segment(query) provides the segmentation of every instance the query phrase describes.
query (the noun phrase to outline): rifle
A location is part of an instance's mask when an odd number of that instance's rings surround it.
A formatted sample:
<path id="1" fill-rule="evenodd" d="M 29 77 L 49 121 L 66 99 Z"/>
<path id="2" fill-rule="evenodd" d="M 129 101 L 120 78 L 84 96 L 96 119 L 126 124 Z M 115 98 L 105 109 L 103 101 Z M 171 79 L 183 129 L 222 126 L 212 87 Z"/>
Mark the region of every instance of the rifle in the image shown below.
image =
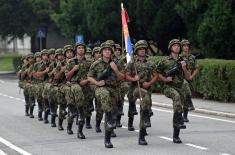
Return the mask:
<path id="1" fill-rule="evenodd" d="M 111 75 L 112 77 L 112 73 L 113 71 L 110 65 L 101 73 L 99 74 L 98 75 L 96 79 L 98 81 L 105 80 L 109 78 Z M 122 61 L 125 57 L 125 56 L 121 57 L 120 59 L 116 59 L 114 62 L 116 65 L 120 62 L 118 61 Z"/>
<path id="2" fill-rule="evenodd" d="M 187 65 L 188 61 L 183 59 L 183 57 L 179 57 L 179 59 L 176 65 L 172 68 L 166 72 L 166 76 L 174 76 L 178 74 L 179 74 L 179 73 L 182 68 L 181 69 L 181 65 L 180 61 L 185 61 Z M 200 53 L 196 55 L 195 58 L 199 56 L 200 54 Z"/>

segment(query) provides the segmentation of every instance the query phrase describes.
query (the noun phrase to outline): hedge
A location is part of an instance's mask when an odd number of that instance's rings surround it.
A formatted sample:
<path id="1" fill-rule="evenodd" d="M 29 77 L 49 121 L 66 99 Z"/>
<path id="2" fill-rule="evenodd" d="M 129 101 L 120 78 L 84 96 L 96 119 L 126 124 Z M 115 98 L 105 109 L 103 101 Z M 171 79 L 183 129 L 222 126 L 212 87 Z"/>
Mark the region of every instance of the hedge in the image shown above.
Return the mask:
<path id="1" fill-rule="evenodd" d="M 192 83 L 193 89 L 193 94 L 196 94 L 206 99 L 211 99 L 221 101 L 230 102 L 234 102 L 235 100 L 235 60 L 210 59 L 201 59 L 199 60 L 198 61 L 199 69 L 199 73 L 195 78 Z M 160 81 L 153 86 L 152 90 L 156 92 L 161 92 L 161 88 L 162 84 Z M 158 57 L 152 57 L 153 60 L 157 63 L 161 58 L 161 57 L 156 56 Z"/>
<path id="2" fill-rule="evenodd" d="M 0 70 L 3 71 L 16 71 L 17 67 L 21 62 L 20 60 L 22 56 L 18 54 L 13 53 L 11 54 L 1 54 L 0 57 Z"/>

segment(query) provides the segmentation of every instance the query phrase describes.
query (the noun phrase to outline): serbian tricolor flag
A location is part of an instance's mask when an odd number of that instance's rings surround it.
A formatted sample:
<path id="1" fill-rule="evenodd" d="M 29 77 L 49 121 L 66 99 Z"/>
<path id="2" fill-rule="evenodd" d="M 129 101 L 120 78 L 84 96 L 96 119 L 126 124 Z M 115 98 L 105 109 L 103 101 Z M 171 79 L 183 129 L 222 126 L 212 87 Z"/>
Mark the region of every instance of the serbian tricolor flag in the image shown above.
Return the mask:
<path id="1" fill-rule="evenodd" d="M 129 19 L 127 11 L 124 9 L 123 4 L 122 2 L 121 4 L 121 9 L 122 25 L 122 29 L 124 37 L 125 44 L 126 54 L 127 63 L 131 61 L 131 57 L 133 52 L 132 45 L 130 37 L 127 23 L 129 22 Z"/>

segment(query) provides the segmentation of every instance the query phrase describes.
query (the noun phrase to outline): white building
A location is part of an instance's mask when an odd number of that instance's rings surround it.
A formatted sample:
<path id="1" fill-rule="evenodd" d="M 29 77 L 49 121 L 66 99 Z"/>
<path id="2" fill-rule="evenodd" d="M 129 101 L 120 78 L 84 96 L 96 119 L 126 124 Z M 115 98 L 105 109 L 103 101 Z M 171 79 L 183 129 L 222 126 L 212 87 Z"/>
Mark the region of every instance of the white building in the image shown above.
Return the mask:
<path id="1" fill-rule="evenodd" d="M 11 41 L 11 37 L 7 37 L 6 39 L 1 39 L 0 37 L 0 53 L 6 53 L 4 52 L 12 53 L 16 53 L 16 52 L 20 54 L 25 54 L 30 53 L 31 49 L 31 38 L 29 36 L 25 35 L 23 38 L 23 39 L 16 38 L 12 40 Z"/>

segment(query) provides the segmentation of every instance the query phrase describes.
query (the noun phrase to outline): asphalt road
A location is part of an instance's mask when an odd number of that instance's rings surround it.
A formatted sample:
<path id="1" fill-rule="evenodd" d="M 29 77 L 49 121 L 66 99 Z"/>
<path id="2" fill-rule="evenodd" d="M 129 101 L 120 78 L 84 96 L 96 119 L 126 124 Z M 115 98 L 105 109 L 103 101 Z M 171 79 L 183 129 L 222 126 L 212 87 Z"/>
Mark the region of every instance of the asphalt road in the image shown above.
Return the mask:
<path id="1" fill-rule="evenodd" d="M 49 124 L 37 121 L 37 117 L 33 119 L 24 116 L 24 107 L 23 92 L 19 93 L 16 80 L 12 80 L 0 79 L 0 155 L 13 155 L 17 154 L 30 155 L 78 155 L 82 154 L 89 155 L 111 155 L 119 154 L 152 155 L 172 155 L 170 154 L 179 155 L 230 155 L 235 154 L 235 119 L 224 118 L 222 117 L 192 113 L 189 114 L 190 123 L 187 123 L 187 130 L 182 130 L 180 136 L 183 143 L 181 144 L 176 144 L 172 143 L 172 110 L 157 107 L 153 107 L 154 115 L 151 120 L 153 126 L 148 131 L 148 135 L 146 139 L 149 145 L 145 146 L 138 145 L 138 128 L 139 116 L 136 115 L 134 125 L 137 131 L 127 131 L 127 103 L 124 105 L 125 115 L 122 119 L 123 128 L 116 129 L 117 138 L 112 138 L 114 149 L 104 149 L 104 132 L 100 133 L 96 133 L 94 129 L 95 121 L 94 114 L 93 112 L 92 123 L 93 129 L 84 129 L 84 133 L 87 139 L 81 140 L 76 138 L 77 128 L 76 124 L 73 127 L 74 135 L 67 135 L 66 131 L 58 131 L 57 128 L 51 128 Z M 37 116 L 37 106 L 34 113 Z M 66 121 L 64 124 L 64 128 L 66 128 Z"/>

